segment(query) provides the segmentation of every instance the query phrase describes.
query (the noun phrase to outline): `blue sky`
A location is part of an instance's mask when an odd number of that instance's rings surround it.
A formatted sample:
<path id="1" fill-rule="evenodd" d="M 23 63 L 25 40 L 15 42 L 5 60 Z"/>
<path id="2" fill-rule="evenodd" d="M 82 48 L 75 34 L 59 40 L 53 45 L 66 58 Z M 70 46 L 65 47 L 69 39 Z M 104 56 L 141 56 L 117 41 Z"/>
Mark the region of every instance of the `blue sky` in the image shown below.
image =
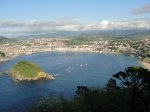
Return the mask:
<path id="1" fill-rule="evenodd" d="M 150 4 L 150 0 L 0 0 L 0 19 L 3 20 L 15 20 L 20 21 L 39 20 L 53 20 L 63 18 L 75 18 L 79 21 L 84 22 L 97 22 L 101 20 L 107 19 L 108 20 L 125 20 L 137 18 L 145 18 L 150 17 L 150 14 L 135 15 L 131 14 L 132 10 L 136 9 L 136 8 L 144 6 Z"/>
<path id="2" fill-rule="evenodd" d="M 6 35 L 10 36 L 18 34 L 24 34 L 33 32 L 42 33 L 59 30 L 75 31 L 82 30 L 94 30 L 113 29 L 117 29 L 140 28 L 149 28 L 150 30 L 150 0 L 0 0 L 0 35 Z"/>

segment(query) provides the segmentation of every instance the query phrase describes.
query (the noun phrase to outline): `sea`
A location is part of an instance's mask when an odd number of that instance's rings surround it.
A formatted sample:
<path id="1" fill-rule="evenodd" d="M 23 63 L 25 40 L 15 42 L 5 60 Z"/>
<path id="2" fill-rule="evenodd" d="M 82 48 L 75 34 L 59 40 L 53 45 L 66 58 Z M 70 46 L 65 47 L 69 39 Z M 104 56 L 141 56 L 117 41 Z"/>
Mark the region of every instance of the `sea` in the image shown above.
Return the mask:
<path id="1" fill-rule="evenodd" d="M 86 86 L 91 88 L 95 87 L 99 87 L 104 88 L 110 77 L 112 79 L 112 75 L 120 71 L 123 71 L 126 67 L 133 66 L 142 66 L 138 61 L 136 58 L 119 54 L 110 54 L 94 53 L 90 53 L 60 52 L 41 52 L 43 53 L 38 53 L 27 55 L 23 55 L 11 60 L 1 63 L 0 64 L 0 112 L 26 112 L 26 111 L 30 105 L 34 104 L 40 97 L 52 95 L 53 96 L 63 96 L 67 98 L 72 98 L 75 94 L 75 93 L 77 86 Z M 7 71 L 15 64 L 19 61 L 23 61 L 22 60 L 30 61 L 31 62 L 38 65 L 40 67 L 47 73 L 53 75 L 55 78 L 55 80 L 43 80 L 31 82 L 15 83 L 12 81 L 10 77 L 2 73 L 6 71 Z"/>

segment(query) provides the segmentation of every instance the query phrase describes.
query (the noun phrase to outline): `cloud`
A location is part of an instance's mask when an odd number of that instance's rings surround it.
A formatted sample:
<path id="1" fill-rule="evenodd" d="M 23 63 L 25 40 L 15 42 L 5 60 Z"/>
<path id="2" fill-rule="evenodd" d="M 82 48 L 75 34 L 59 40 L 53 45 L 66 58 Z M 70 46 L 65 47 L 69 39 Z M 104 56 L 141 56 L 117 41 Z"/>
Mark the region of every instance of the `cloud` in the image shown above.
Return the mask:
<path id="1" fill-rule="evenodd" d="M 14 21 L 0 21 L 0 27 L 4 27 L 2 28 L 9 27 L 21 27 L 23 24 L 24 26 L 24 24 Z"/>
<path id="2" fill-rule="evenodd" d="M 0 35 L 18 35 L 16 34 L 21 35 L 21 34 L 23 35 L 31 33 L 45 33 L 57 31 L 78 31 L 95 30 L 99 30 L 116 29 L 132 29 L 139 28 L 150 29 L 150 19 L 143 19 L 145 20 L 139 19 L 134 19 L 136 20 L 124 21 L 112 21 L 104 20 L 97 23 L 80 23 L 76 21 L 68 21 L 62 20 L 64 21 L 59 20 L 53 21 L 44 21 L 34 20 L 26 22 L 8 21 L 0 21 Z"/>
<path id="3" fill-rule="evenodd" d="M 75 24 L 76 23 L 72 23 L 68 21 L 69 22 L 63 21 L 47 21 L 31 20 L 33 21 L 24 22 L 8 21 L 0 21 L 0 32 L 6 33 L 9 32 L 21 33 L 34 32 L 49 32 L 55 30 L 63 30 L 63 29 L 65 30 L 66 28 L 66 31 L 68 26 L 68 29 L 73 28 L 74 28 Z"/>
<path id="4" fill-rule="evenodd" d="M 134 9 L 131 13 L 134 15 L 142 14 L 149 13 L 150 13 L 150 4 L 148 5 Z"/>

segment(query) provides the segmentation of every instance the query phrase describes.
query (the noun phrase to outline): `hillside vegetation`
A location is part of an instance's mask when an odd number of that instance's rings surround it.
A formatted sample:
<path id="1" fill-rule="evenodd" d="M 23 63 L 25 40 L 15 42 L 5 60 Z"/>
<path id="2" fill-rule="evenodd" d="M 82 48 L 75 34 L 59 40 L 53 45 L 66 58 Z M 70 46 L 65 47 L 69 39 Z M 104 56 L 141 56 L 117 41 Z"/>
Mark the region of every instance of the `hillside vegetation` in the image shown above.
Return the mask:
<path id="1" fill-rule="evenodd" d="M 48 96 L 40 97 L 40 98 L 35 104 L 30 107 L 28 112 L 150 112 L 150 71 L 141 67 L 128 67 L 123 71 L 121 71 L 115 74 L 114 74 L 112 78 L 110 78 L 108 82 L 104 88 L 89 88 L 85 86 L 78 86 L 74 96 L 72 99 L 66 99 L 63 97 Z"/>
<path id="2" fill-rule="evenodd" d="M 19 62 L 12 67 L 9 72 L 9 74 L 13 80 L 17 81 L 21 81 L 25 80 L 29 81 L 31 80 L 46 79 L 54 79 L 54 78 L 46 73 L 38 66 L 30 62 L 25 61 L 21 61 Z"/>

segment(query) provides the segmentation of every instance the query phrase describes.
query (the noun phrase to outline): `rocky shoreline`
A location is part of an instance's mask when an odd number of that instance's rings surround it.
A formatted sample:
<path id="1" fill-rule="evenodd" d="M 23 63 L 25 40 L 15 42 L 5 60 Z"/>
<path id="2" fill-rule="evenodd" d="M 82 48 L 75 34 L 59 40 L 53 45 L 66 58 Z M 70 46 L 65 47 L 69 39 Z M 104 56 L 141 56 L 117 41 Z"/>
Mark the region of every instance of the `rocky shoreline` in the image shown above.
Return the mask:
<path id="1" fill-rule="evenodd" d="M 7 71 L 7 75 L 14 81 L 12 82 L 18 83 L 23 82 L 27 82 L 41 80 L 54 80 L 55 78 L 51 75 L 44 73 L 43 72 L 44 75 L 33 78 L 25 77 L 27 78 L 23 77 L 22 77 L 18 75 L 17 76 L 15 72 L 13 73 L 9 71 L 8 73 Z"/>

